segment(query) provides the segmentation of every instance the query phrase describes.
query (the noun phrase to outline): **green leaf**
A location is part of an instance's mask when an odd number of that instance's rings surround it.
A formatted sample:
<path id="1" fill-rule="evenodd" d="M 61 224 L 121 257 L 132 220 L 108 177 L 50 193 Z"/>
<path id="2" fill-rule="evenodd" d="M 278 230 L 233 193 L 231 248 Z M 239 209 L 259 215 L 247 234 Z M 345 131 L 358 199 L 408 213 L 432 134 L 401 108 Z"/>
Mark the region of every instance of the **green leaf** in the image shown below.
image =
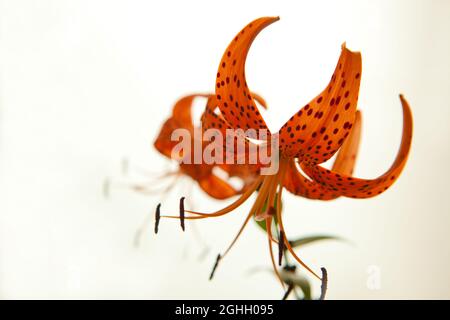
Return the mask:
<path id="1" fill-rule="evenodd" d="M 263 231 L 267 231 L 266 225 L 266 221 L 264 220 L 259 221 L 255 219 L 254 220 L 257 224 Z"/>
<path id="2" fill-rule="evenodd" d="M 289 242 L 293 248 L 303 246 L 317 241 L 328 240 L 333 240 L 344 241 L 344 239 L 336 236 L 328 235 L 315 235 L 313 236 L 308 236 L 289 241 Z"/>

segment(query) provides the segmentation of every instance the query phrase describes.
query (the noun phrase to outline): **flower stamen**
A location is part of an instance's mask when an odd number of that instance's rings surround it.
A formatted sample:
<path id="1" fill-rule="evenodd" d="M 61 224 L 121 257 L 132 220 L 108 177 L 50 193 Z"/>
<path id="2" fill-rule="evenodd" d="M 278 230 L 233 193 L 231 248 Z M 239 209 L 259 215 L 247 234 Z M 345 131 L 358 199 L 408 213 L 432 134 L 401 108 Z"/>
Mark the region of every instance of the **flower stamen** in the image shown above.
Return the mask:
<path id="1" fill-rule="evenodd" d="M 328 280 L 327 271 L 324 267 L 321 268 L 322 274 L 322 279 L 321 290 L 321 294 L 319 298 L 319 300 L 324 300 L 326 295 L 327 289 Z"/>
<path id="2" fill-rule="evenodd" d="M 158 229 L 161 216 L 160 213 L 161 203 L 159 203 L 156 208 L 155 217 L 155 222 L 154 231 L 156 235 L 158 233 Z"/>
<path id="3" fill-rule="evenodd" d="M 276 266 L 276 265 L 273 252 L 272 243 L 273 240 L 271 228 L 272 224 L 272 217 L 268 217 L 266 220 L 266 228 L 268 237 L 268 241 L 270 254 L 272 266 L 277 277 L 281 284 L 284 290 L 284 283 L 280 275 Z"/>
<path id="4" fill-rule="evenodd" d="M 279 252 L 278 259 L 278 263 L 280 267 L 282 264 L 283 253 L 285 249 L 284 244 L 284 238 L 285 240 L 284 232 L 282 231 L 280 231 L 279 239 L 278 244 L 279 245 L 278 248 Z"/>
<path id="5" fill-rule="evenodd" d="M 186 216 L 185 219 L 200 219 L 212 217 L 216 217 L 224 215 L 231 212 L 238 207 L 248 199 L 257 189 L 260 185 L 264 178 L 265 177 L 259 177 L 236 201 L 224 208 L 215 212 L 211 213 L 203 213 L 189 210 L 185 210 L 185 212 L 196 215 L 197 216 Z M 169 218 L 175 216 L 162 216 Z M 177 218 L 179 217 L 174 217 Z"/>
<path id="6" fill-rule="evenodd" d="M 212 280 L 215 272 L 218 266 L 219 262 L 221 259 L 222 258 L 220 254 L 218 254 L 217 258 L 210 275 L 209 280 Z"/>
<path id="7" fill-rule="evenodd" d="M 185 197 L 182 197 L 180 200 L 179 208 L 180 214 L 179 218 L 180 220 L 180 224 L 183 231 L 184 233 L 185 229 L 185 216 L 184 203 Z"/>
<path id="8" fill-rule="evenodd" d="M 322 279 L 307 265 L 299 258 L 291 246 L 289 242 L 285 235 L 284 240 L 284 243 L 289 252 L 291 253 L 295 260 L 311 273 L 317 278 L 320 280 Z M 286 234 L 283 223 L 281 215 L 281 210 L 280 206 L 277 206 L 277 216 L 278 222 L 280 226 L 280 232 L 283 232 L 284 235 Z M 281 184 L 280 183 L 279 191 L 277 195 L 278 197 L 278 201 L 281 201 L 281 197 L 282 191 L 283 189 Z"/>

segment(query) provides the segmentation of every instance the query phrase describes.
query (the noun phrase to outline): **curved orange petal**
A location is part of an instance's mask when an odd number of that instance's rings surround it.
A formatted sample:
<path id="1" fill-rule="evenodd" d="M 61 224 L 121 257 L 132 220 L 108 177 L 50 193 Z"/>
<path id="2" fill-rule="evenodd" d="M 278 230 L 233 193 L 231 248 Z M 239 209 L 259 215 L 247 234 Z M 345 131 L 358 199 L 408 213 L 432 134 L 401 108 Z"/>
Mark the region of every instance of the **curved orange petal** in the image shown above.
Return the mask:
<path id="1" fill-rule="evenodd" d="M 202 97 L 203 98 L 208 98 L 214 95 L 210 94 L 203 94 L 199 93 L 197 94 L 193 94 L 185 96 L 179 99 L 174 106 L 172 112 L 172 118 L 176 119 L 180 123 L 180 127 L 189 129 L 193 127 L 192 116 L 192 107 L 194 99 Z"/>
<path id="2" fill-rule="evenodd" d="M 267 103 L 264 98 L 260 95 L 256 93 L 252 92 L 251 91 L 251 95 L 255 101 L 256 100 L 264 109 L 267 109 L 268 108 Z"/>
<path id="3" fill-rule="evenodd" d="M 379 177 L 375 179 L 363 179 L 355 178 L 345 174 L 340 174 L 317 165 L 309 165 L 302 166 L 302 169 L 314 180 L 329 190 L 335 191 L 346 197 L 359 198 L 367 198 L 375 196 L 385 191 L 394 183 L 401 173 L 406 163 L 410 148 L 412 139 L 413 124 L 412 115 L 409 105 L 402 95 L 400 95 L 403 111 L 403 131 L 401 144 L 396 158 L 389 170 Z"/>
<path id="4" fill-rule="evenodd" d="M 173 118 L 170 118 L 164 122 L 157 137 L 154 142 L 154 146 L 160 153 L 169 158 L 171 158 L 172 148 L 179 142 L 171 140 L 172 132 L 176 129 L 180 127 L 177 121 Z"/>
<path id="5" fill-rule="evenodd" d="M 184 128 L 193 126 L 192 119 L 191 109 L 193 101 L 198 95 L 194 94 L 186 96 L 185 96 L 179 99 L 175 104 L 172 111 L 172 118 L 173 118 L 180 122 L 180 123 L 183 127 Z"/>
<path id="6" fill-rule="evenodd" d="M 267 127 L 263 118 L 259 112 L 247 86 L 245 75 L 245 62 L 250 47 L 253 41 L 260 31 L 275 21 L 279 20 L 279 17 L 264 17 L 253 21 L 238 33 L 226 49 L 219 66 L 216 82 L 216 96 L 218 101 L 218 105 L 223 116 L 232 127 L 245 130 L 250 128 L 259 129 L 266 129 Z"/>
<path id="7" fill-rule="evenodd" d="M 326 89 L 291 118 L 280 130 L 280 149 L 286 157 L 298 157 L 300 161 L 313 164 L 324 162 L 333 156 L 347 137 L 354 122 L 361 76 L 361 56 L 359 52 L 352 52 L 343 45 L 341 54 L 335 70 Z"/>
<path id="8" fill-rule="evenodd" d="M 351 175 L 353 172 L 359 148 L 361 133 L 361 111 L 357 110 L 354 124 L 350 132 L 350 134 L 344 142 L 342 146 L 339 150 L 336 159 L 331 170 L 342 174 Z"/>
<path id="9" fill-rule="evenodd" d="M 157 137 L 154 142 L 154 146 L 159 152 L 167 157 L 171 157 L 172 148 L 179 142 L 176 141 L 171 141 L 171 136 L 173 131 L 179 128 L 185 128 L 183 129 L 193 130 L 192 112 L 191 112 L 193 100 L 198 97 L 207 97 L 210 95 L 202 94 L 192 94 L 183 97 L 178 100 L 173 107 L 172 112 L 172 116 L 164 122 Z"/>
<path id="10" fill-rule="evenodd" d="M 219 200 L 226 199 L 239 193 L 239 191 L 235 189 L 229 184 L 220 178 L 214 175 L 215 174 L 211 174 L 197 181 L 202 190 L 212 197 Z"/>
<path id="11" fill-rule="evenodd" d="M 327 200 L 331 200 L 339 197 L 339 194 L 324 187 L 318 183 L 307 178 L 302 174 L 296 166 L 296 163 L 294 159 L 289 160 L 289 165 L 286 171 L 283 182 L 283 187 L 291 193 L 300 196 L 311 199 Z"/>
<path id="12" fill-rule="evenodd" d="M 284 187 L 290 192 L 296 195 L 312 199 L 329 200 L 337 198 L 340 194 L 333 190 L 330 190 L 324 187 L 320 184 L 304 176 L 297 168 L 294 159 L 291 160 L 284 181 Z M 352 174 L 359 146 L 361 129 L 361 112 L 357 110 L 355 122 L 350 134 L 343 144 L 338 153 L 332 169 L 334 171 L 341 174 Z"/>

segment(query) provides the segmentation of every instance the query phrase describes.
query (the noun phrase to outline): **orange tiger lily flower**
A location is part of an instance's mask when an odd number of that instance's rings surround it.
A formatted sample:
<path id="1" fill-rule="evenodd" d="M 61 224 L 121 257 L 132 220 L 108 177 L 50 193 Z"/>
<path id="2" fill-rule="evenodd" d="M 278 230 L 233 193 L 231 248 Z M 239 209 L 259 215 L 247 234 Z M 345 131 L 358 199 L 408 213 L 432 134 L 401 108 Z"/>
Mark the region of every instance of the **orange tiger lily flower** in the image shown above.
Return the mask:
<path id="1" fill-rule="evenodd" d="M 234 210 L 247 200 L 257 190 L 257 197 L 241 228 L 231 244 L 220 258 L 227 254 L 253 215 L 260 219 L 265 219 L 267 226 L 271 226 L 273 218 L 277 220 L 280 228 L 279 242 L 272 235 L 271 228 L 267 227 L 269 245 L 273 266 L 275 267 L 272 250 L 272 243 L 278 243 L 280 250 L 285 246 L 297 261 L 318 278 L 321 278 L 300 259 L 291 247 L 286 237 L 280 206 L 283 188 L 294 194 L 312 199 L 327 200 L 334 199 L 340 196 L 356 198 L 366 198 L 375 196 L 387 190 L 399 176 L 406 163 L 412 139 L 412 114 L 407 102 L 401 94 L 400 99 L 403 110 L 403 135 L 397 157 L 389 170 L 376 179 L 362 179 L 351 176 L 354 166 L 359 143 L 361 128 L 361 114 L 356 110 L 362 69 L 360 52 L 351 52 L 344 43 L 337 65 L 329 83 L 325 89 L 291 117 L 278 133 L 280 158 L 278 172 L 272 175 L 260 176 L 235 202 L 220 210 L 212 213 L 204 213 L 186 210 L 190 215 L 185 219 L 198 219 L 221 216 Z M 245 61 L 251 44 L 260 31 L 280 18 L 266 17 L 253 21 L 238 33 L 225 50 L 218 69 L 216 84 L 216 103 L 220 111 L 219 115 L 207 110 L 202 118 L 204 128 L 218 127 L 222 128 L 268 130 L 267 126 L 257 107 L 248 87 L 245 76 Z M 338 155 L 331 171 L 319 165 L 330 159 L 337 151 Z M 303 175 L 298 166 L 308 175 Z"/>

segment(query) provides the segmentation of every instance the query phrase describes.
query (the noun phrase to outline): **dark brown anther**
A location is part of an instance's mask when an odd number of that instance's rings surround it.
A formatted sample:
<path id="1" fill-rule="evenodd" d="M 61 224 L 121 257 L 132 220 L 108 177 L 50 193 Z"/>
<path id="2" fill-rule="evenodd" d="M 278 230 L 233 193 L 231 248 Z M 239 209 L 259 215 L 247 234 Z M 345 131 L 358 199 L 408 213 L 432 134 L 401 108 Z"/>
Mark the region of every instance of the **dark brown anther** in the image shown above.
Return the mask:
<path id="1" fill-rule="evenodd" d="M 278 250 L 279 250 L 278 261 L 279 266 L 283 265 L 282 264 L 282 261 L 283 255 L 285 248 L 285 242 L 284 244 L 285 239 L 284 232 L 280 230 L 280 234 L 278 242 L 279 247 Z"/>
<path id="2" fill-rule="evenodd" d="M 158 229 L 160 220 L 160 210 L 161 204 L 158 204 L 156 208 L 155 219 L 155 224 L 154 231 L 156 235 L 158 233 Z"/>
<path id="3" fill-rule="evenodd" d="M 185 216 L 184 203 L 185 197 L 182 197 L 180 200 L 180 217 L 180 224 L 183 231 L 185 231 Z"/>
<path id="4" fill-rule="evenodd" d="M 217 258 L 210 275 L 209 280 L 213 280 L 212 279 L 217 268 L 220 260 L 221 259 L 221 255 L 219 253 L 217 257 Z"/>
<path id="5" fill-rule="evenodd" d="M 321 290 L 321 294 L 319 298 L 319 300 L 324 300 L 326 295 L 328 279 L 327 275 L 327 271 L 326 269 L 322 267 L 321 269 L 322 273 L 322 279 Z"/>

